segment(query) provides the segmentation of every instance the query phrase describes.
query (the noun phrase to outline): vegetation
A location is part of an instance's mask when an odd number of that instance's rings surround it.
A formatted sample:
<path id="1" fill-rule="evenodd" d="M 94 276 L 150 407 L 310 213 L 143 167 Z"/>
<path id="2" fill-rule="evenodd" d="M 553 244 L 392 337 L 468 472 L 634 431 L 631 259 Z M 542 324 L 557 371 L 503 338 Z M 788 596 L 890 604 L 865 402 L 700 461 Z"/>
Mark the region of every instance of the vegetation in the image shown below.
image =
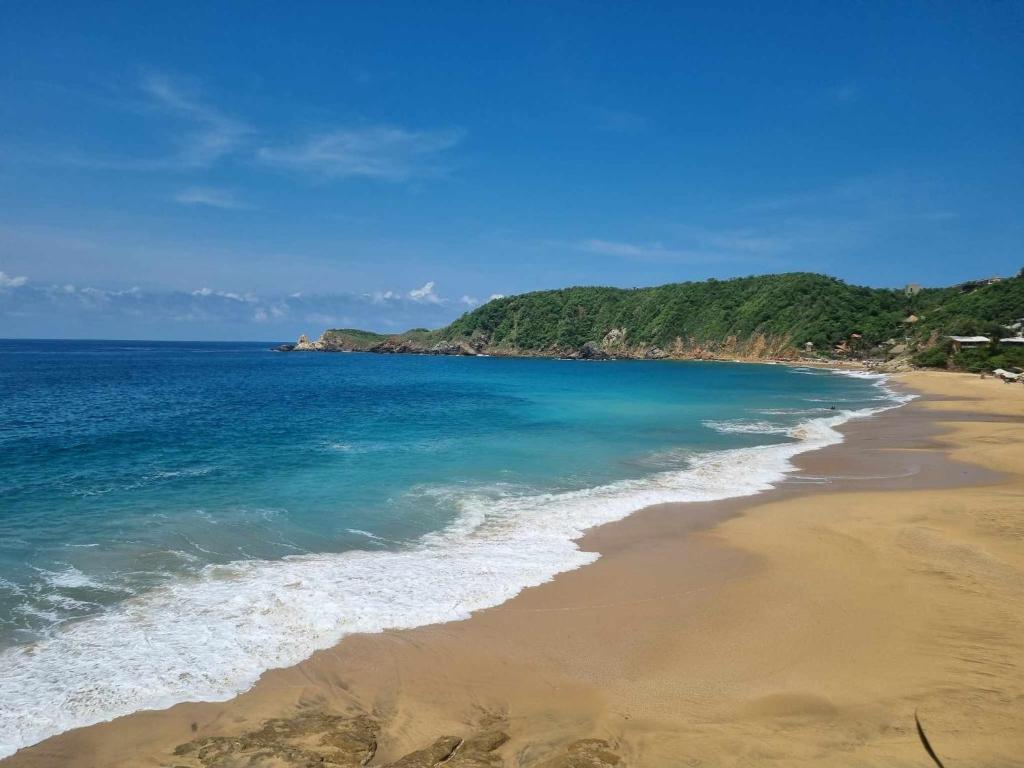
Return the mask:
<path id="1" fill-rule="evenodd" d="M 324 337 L 332 342 L 348 349 L 359 350 L 367 350 L 389 338 L 385 335 L 357 329 L 332 329 L 325 332 Z"/>
<path id="2" fill-rule="evenodd" d="M 912 294 L 901 290 L 859 287 L 813 272 L 672 284 L 649 288 L 575 287 L 530 293 L 492 300 L 438 331 L 418 329 L 393 337 L 349 329 L 328 331 L 332 340 L 345 348 L 385 351 L 428 351 L 450 346 L 512 354 L 570 354 L 590 346 L 632 356 L 653 350 L 684 357 L 696 350 L 748 352 L 752 354 L 793 354 L 811 343 L 815 352 L 883 357 L 915 351 L 917 365 L 977 370 L 986 367 L 1021 365 L 1024 352 L 998 347 L 956 353 L 941 339 L 950 334 L 983 334 L 995 339 L 1007 333 L 1005 327 L 1024 316 L 1024 274 L 995 283 L 984 281 L 946 288 L 928 288 Z"/>
<path id="3" fill-rule="evenodd" d="M 918 353 L 912 358 L 915 365 L 922 367 L 945 368 L 949 366 L 951 353 L 951 343 L 948 340 L 934 345 Z"/>
<path id="4" fill-rule="evenodd" d="M 971 372 L 989 371 L 999 368 L 1007 369 L 1024 368 L 1024 349 L 998 344 L 998 337 L 991 337 L 994 341 L 982 347 L 967 349 L 954 353 L 949 343 L 937 344 L 915 355 L 913 359 L 915 364 L 922 367 L 949 368 Z"/>
<path id="5" fill-rule="evenodd" d="M 1024 350 L 1017 348 L 1007 348 L 994 343 L 982 348 L 965 350 L 953 356 L 950 366 L 956 369 L 973 372 L 988 371 L 1000 368 L 1008 370 L 1014 368 L 1024 368 Z"/>
<path id="6" fill-rule="evenodd" d="M 882 341 L 898 329 L 908 307 L 903 292 L 856 287 L 830 277 L 805 272 L 719 281 L 693 282 L 641 289 L 575 288 L 531 293 L 497 300 L 467 314 L 445 329 L 445 336 L 467 338 L 479 333 L 486 334 L 495 345 L 527 350 L 574 348 L 589 341 L 599 343 L 612 328 L 626 330 L 628 344 L 667 347 L 677 339 L 712 342 L 733 336 L 744 340 L 755 335 L 787 339 L 796 346 L 809 341 L 825 349 L 859 331 L 867 342 Z"/>
<path id="7" fill-rule="evenodd" d="M 924 346 L 933 334 L 989 332 L 1024 315 L 1024 277 L 972 288 L 926 289 L 909 297 L 904 291 L 853 286 L 836 279 L 812 273 L 793 273 L 719 281 L 693 282 L 641 289 L 591 288 L 580 287 L 531 293 L 495 300 L 461 317 L 440 333 L 447 339 L 466 339 L 485 335 L 493 346 L 529 351 L 574 349 L 587 342 L 600 344 L 611 329 L 624 330 L 626 344 L 669 348 L 677 339 L 698 344 L 719 343 L 731 337 L 744 341 L 756 336 L 780 340 L 797 349 L 810 341 L 817 350 L 828 350 L 844 342 L 864 352 L 894 339 L 897 343 L 907 338 Z M 904 322 L 912 315 L 919 318 L 916 323 Z"/>

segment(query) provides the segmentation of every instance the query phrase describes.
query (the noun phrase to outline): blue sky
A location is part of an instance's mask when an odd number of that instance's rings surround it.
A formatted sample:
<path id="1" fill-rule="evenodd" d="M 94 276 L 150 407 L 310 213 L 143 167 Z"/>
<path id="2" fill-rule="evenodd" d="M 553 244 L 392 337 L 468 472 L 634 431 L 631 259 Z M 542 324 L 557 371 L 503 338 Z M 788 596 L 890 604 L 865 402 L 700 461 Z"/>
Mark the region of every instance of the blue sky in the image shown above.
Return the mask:
<path id="1" fill-rule="evenodd" d="M 440 325 L 491 296 L 575 284 L 639 285 L 780 271 L 814 270 L 869 285 L 937 284 L 1018 271 L 1024 260 L 1024 6 L 1018 3 L 367 3 L 78 3 L 6 3 L 0 44 L 0 336 L 281 339 L 345 324 L 387 330 Z"/>

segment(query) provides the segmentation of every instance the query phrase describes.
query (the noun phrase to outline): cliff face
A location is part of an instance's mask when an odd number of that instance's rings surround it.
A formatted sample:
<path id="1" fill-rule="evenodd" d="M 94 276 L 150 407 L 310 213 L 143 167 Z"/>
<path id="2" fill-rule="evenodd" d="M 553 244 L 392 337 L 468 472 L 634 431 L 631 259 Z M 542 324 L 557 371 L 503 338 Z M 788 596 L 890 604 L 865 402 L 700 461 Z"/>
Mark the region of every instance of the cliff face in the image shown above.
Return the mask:
<path id="1" fill-rule="evenodd" d="M 376 340 L 354 338 L 348 334 L 327 330 L 314 342 L 303 334 L 296 343 L 279 346 L 278 351 L 311 352 L 367 352 L 381 354 L 407 354 L 514 357 L 543 357 L 596 360 L 623 359 L 667 359 L 690 360 L 734 359 L 753 360 L 797 359 L 798 355 L 786 337 L 771 337 L 760 335 L 741 340 L 733 336 L 718 343 L 700 342 L 694 339 L 677 338 L 664 348 L 655 345 L 629 343 L 624 329 L 611 329 L 599 343 L 587 342 L 577 347 L 554 345 L 545 349 L 524 349 L 506 344 L 492 344 L 486 334 L 478 334 L 469 339 L 436 339 L 434 335 L 423 335 L 418 338 L 405 335 L 381 336 Z"/>

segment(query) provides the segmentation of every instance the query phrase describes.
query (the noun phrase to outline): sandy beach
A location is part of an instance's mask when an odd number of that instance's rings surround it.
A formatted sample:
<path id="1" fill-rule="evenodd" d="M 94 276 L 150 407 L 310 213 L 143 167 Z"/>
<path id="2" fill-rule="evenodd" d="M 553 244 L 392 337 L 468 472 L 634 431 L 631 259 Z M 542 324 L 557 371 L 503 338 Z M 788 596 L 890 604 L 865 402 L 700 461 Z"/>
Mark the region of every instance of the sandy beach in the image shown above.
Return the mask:
<path id="1" fill-rule="evenodd" d="M 602 553 L 599 560 L 461 622 L 373 635 L 354 636 L 294 667 L 267 672 L 252 690 L 228 702 L 180 705 L 164 711 L 140 713 L 52 738 L 3 761 L 4 766 L 166 766 L 323 765 L 579 766 L 930 765 L 914 728 L 915 711 L 946 766 L 1009 766 L 1024 760 L 1024 387 L 958 374 L 914 372 L 893 379 L 922 396 L 906 407 L 844 425 L 845 443 L 798 457 L 799 472 L 771 493 L 723 502 L 653 507 L 587 534 L 580 546 Z"/>

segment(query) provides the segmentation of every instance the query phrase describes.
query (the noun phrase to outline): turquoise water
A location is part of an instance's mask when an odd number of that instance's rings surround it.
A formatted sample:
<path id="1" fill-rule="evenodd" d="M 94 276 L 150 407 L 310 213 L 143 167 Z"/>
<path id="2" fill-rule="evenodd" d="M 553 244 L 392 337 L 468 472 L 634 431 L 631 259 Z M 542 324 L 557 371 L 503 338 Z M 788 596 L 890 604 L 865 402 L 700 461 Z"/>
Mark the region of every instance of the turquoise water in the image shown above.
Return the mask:
<path id="1" fill-rule="evenodd" d="M 0 354 L 0 755 L 70 727 L 185 700 L 222 699 L 247 688 L 265 669 L 295 662 L 349 633 L 423 624 L 464 616 L 595 558 L 576 549 L 572 540 L 588 527 L 622 517 L 649 503 L 722 498 L 759 492 L 784 477 L 791 455 L 840 440 L 832 426 L 897 402 L 875 379 L 765 365 L 272 353 L 262 344 L 4 341 Z"/>

